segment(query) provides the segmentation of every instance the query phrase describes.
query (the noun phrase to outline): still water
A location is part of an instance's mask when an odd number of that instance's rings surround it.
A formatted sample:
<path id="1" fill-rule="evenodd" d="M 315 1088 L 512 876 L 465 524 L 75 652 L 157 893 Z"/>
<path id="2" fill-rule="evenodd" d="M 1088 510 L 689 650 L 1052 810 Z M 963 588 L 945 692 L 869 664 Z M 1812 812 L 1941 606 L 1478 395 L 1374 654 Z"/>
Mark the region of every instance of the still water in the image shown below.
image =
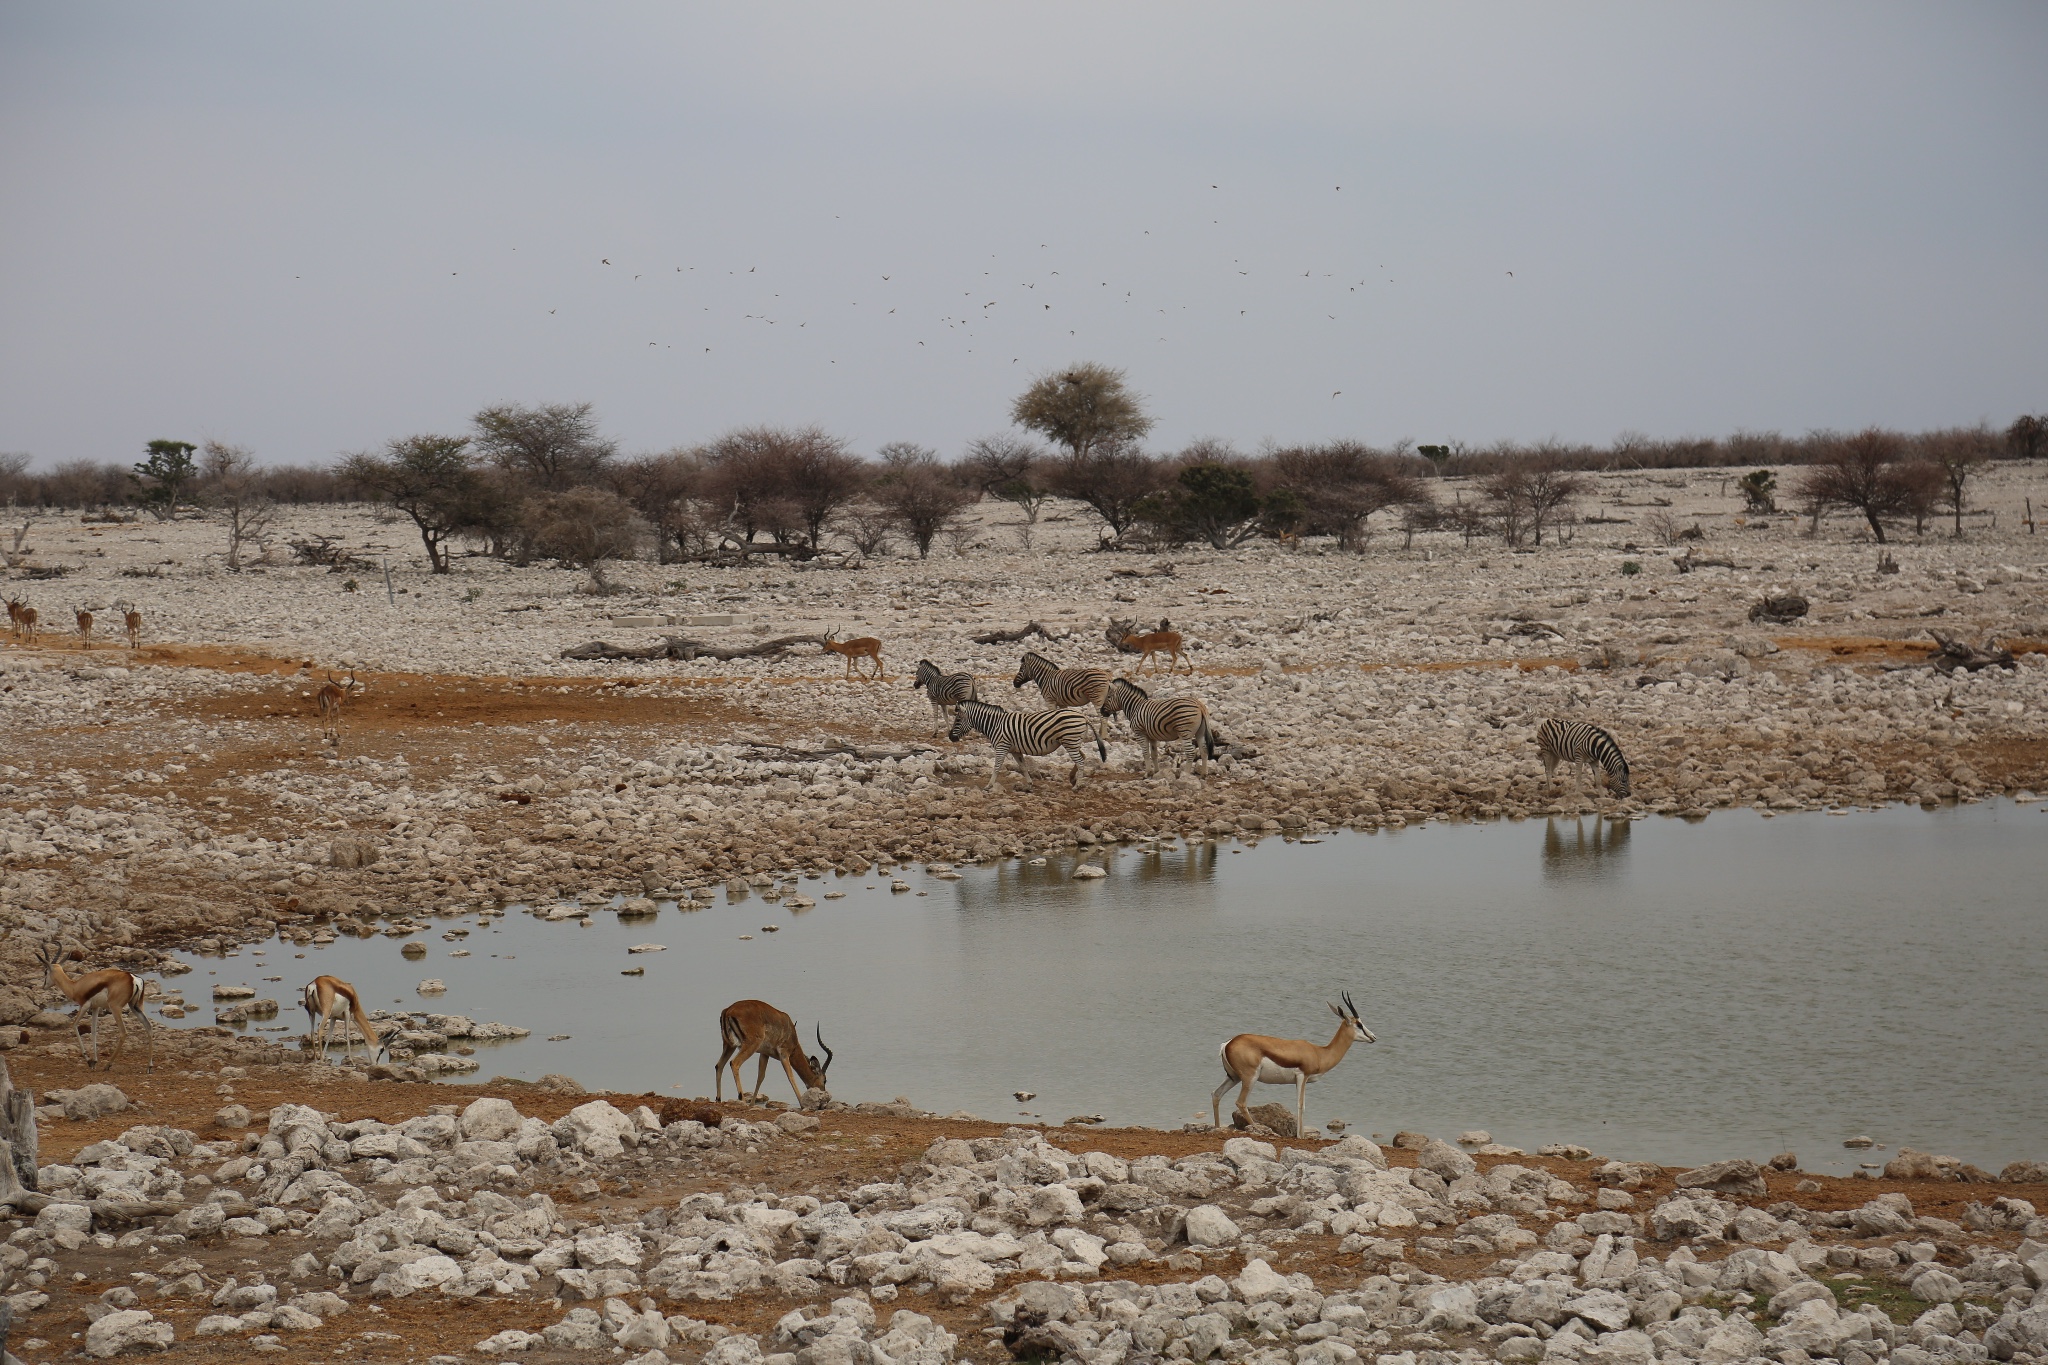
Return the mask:
<path id="1" fill-rule="evenodd" d="M 569 1073 L 590 1088 L 709 1095 L 723 1005 L 758 996 L 823 1029 L 837 1055 L 830 1086 L 840 1099 L 892 1099 L 999 1120 L 1100 1114 L 1110 1122 L 1173 1126 L 1207 1115 L 1221 1041 L 1241 1030 L 1328 1040 L 1336 1022 L 1323 1004 L 1348 989 L 1377 1037 L 1308 1091 L 1311 1124 L 1339 1117 L 1368 1132 L 1485 1130 L 1518 1147 L 1576 1141 L 1604 1155 L 1679 1163 L 1796 1149 L 1808 1169 L 1845 1171 L 1872 1157 L 1840 1146 L 1856 1133 L 1996 1167 L 2013 1158 L 2048 1159 L 2048 812 L 1995 801 L 1963 807 L 1781 816 L 1721 812 L 1705 822 L 1564 820 L 1442 825 L 1289 844 L 1130 847 L 1091 854 L 1108 878 L 1073 881 L 1074 857 L 964 869 L 958 881 L 905 870 L 911 893 L 891 893 L 887 874 L 803 882 L 817 908 L 797 912 L 756 898 L 626 920 L 600 910 L 589 928 L 514 912 L 451 945 L 432 921 L 425 960 L 407 961 L 389 937 L 190 960 L 195 1001 L 215 982 L 245 982 L 280 1000 L 296 1033 L 298 987 L 321 971 L 358 983 L 372 1007 L 427 1009 L 525 1025 L 533 1038 L 478 1048 L 483 1077 Z M 446 980 L 446 996 L 415 995 L 425 977 Z M 1292 1098 L 1292 1088 L 1258 1087 L 1253 1101 Z M 667 951 L 628 956 L 626 947 L 651 941 Z"/>

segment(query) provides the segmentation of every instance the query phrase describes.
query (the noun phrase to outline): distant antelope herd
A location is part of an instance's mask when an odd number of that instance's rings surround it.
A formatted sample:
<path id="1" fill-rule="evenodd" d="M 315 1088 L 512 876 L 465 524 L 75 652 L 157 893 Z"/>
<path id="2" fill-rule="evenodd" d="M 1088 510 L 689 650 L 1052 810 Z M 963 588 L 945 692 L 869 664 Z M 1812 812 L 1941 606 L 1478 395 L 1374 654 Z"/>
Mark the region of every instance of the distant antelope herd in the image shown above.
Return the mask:
<path id="1" fill-rule="evenodd" d="M 41 637 L 41 612 L 24 599 L 9 596 L 6 601 L 11 632 L 16 642 L 25 645 L 38 644 Z M 140 649 L 143 620 L 141 612 L 132 606 L 116 603 L 123 610 L 123 620 L 130 649 Z M 93 649 L 92 636 L 96 621 L 95 612 L 89 608 L 74 608 L 74 617 L 81 649 Z"/>

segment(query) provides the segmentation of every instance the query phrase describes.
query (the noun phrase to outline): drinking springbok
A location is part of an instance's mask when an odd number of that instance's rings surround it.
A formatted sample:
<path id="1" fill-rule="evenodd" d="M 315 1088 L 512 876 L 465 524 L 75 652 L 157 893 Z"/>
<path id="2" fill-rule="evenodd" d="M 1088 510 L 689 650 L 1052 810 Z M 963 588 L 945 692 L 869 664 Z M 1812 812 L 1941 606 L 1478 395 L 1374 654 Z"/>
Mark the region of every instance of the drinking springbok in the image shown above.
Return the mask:
<path id="1" fill-rule="evenodd" d="M 760 1000 L 741 1000 L 725 1008 L 718 1018 L 723 1050 L 715 1066 L 715 1097 L 722 1102 L 723 1073 L 729 1061 L 739 1100 L 750 1098 L 741 1078 L 742 1064 L 751 1057 L 758 1057 L 759 1065 L 752 1098 L 759 1099 L 770 1059 L 780 1061 L 800 1105 L 807 1088 L 824 1089 L 834 1052 L 823 1043 L 821 1029 L 817 1029 L 817 1041 L 825 1056 L 822 1062 L 815 1055 L 805 1056 L 794 1022 L 787 1014 Z M 805 1084 L 798 1085 L 799 1075 Z"/>
<path id="2" fill-rule="evenodd" d="M 90 1071 L 99 1065 L 99 1020 L 102 1013 L 112 1011 L 117 1027 L 116 1047 L 105 1068 L 110 1071 L 125 1049 L 126 1014 L 132 1012 L 141 1021 L 148 1059 L 148 1070 L 153 1071 L 153 1036 L 147 1016 L 143 1012 L 145 984 L 139 976 L 120 968 L 100 969 L 72 979 L 64 970 L 60 946 L 53 943 L 38 949 L 38 959 L 49 981 L 78 1007 L 72 1019 L 75 1037 L 80 1022 L 89 1017 L 92 1043 L 89 1056 L 83 1036 L 78 1036 L 81 1055 Z"/>
<path id="3" fill-rule="evenodd" d="M 306 985 L 302 994 L 302 1004 L 309 1017 L 309 1038 L 319 1038 L 320 1060 L 325 1061 L 330 1041 L 333 1016 L 338 1012 L 343 1016 L 344 1062 L 348 1060 L 353 1039 L 349 1031 L 350 1019 L 360 1033 L 372 1061 L 388 1052 L 388 1043 L 381 1041 L 361 1002 L 359 992 L 352 984 L 330 975 L 320 975 Z"/>
<path id="4" fill-rule="evenodd" d="M 1241 1033 L 1229 1040 L 1219 1049 L 1227 1079 L 1212 1092 L 1212 1121 L 1220 1127 L 1220 1096 L 1234 1084 L 1241 1088 L 1232 1112 L 1249 1125 L 1247 1102 L 1252 1084 L 1294 1084 L 1297 1089 L 1297 1135 L 1305 1135 L 1305 1086 L 1339 1065 L 1353 1041 L 1376 1042 L 1375 1035 L 1363 1026 L 1348 991 L 1341 996 L 1345 1006 L 1328 1005 L 1341 1022 L 1330 1044 L 1323 1046 L 1304 1041 Z"/>

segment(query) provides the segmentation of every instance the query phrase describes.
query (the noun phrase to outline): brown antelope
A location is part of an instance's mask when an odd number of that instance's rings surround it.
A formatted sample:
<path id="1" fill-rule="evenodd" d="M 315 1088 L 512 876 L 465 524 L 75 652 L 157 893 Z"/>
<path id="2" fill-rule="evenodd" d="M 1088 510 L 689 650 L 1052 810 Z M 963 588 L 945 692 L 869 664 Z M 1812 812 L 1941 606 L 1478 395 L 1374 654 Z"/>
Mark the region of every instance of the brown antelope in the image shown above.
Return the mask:
<path id="1" fill-rule="evenodd" d="M 819 639 L 823 648 L 844 658 L 846 663 L 846 680 L 856 680 L 856 660 L 863 658 L 871 659 L 875 669 L 873 678 L 879 680 L 885 678 L 884 668 L 881 656 L 881 640 L 870 637 L 865 637 L 843 641 L 836 640 L 836 628 Z"/>
<path id="2" fill-rule="evenodd" d="M 17 640 L 29 644 L 35 643 L 38 637 L 39 612 L 21 600 L 10 598 L 8 604 L 10 618 Z"/>
<path id="3" fill-rule="evenodd" d="M 1169 655 L 1169 671 L 1176 671 L 1177 663 L 1185 663 L 1190 674 L 1195 670 L 1184 652 L 1182 635 L 1170 628 L 1170 622 L 1162 617 L 1156 632 L 1136 633 L 1127 622 L 1114 623 L 1110 637 L 1112 645 L 1121 652 L 1141 654 L 1136 671 L 1143 671 L 1147 662 L 1152 662 L 1156 672 L 1156 654 L 1165 653 Z"/>
<path id="4" fill-rule="evenodd" d="M 323 737 L 333 743 L 338 751 L 340 746 L 339 730 L 343 704 L 347 698 L 362 687 L 351 670 L 346 679 L 337 680 L 331 672 L 327 672 L 327 681 L 315 694 L 316 707 L 321 720 Z"/>
<path id="5" fill-rule="evenodd" d="M 75 1035 L 81 1021 L 90 1019 L 92 1042 L 90 1056 L 82 1034 L 78 1039 L 81 1055 L 90 1071 L 99 1065 L 99 1019 L 102 1012 L 112 1011 L 118 1031 L 114 1051 L 106 1064 L 109 1071 L 125 1049 L 126 1014 L 132 1011 L 142 1024 L 148 1059 L 148 1069 L 153 1072 L 153 1036 L 147 1016 L 143 1012 L 145 984 L 139 976 L 119 968 L 100 969 L 72 979 L 63 968 L 61 951 L 55 943 L 39 948 L 38 957 L 49 981 L 78 1007 L 72 1021 Z"/>
<path id="6" fill-rule="evenodd" d="M 780 1061 L 800 1104 L 807 1088 L 824 1089 L 834 1052 L 823 1042 L 821 1028 L 816 1035 L 825 1060 L 803 1054 L 799 1035 L 789 1015 L 759 1000 L 742 1000 L 727 1007 L 719 1016 L 719 1027 L 723 1048 L 715 1068 L 715 1096 L 722 1101 L 723 1074 L 729 1060 L 739 1099 L 750 1098 L 741 1079 L 742 1064 L 751 1057 L 758 1057 L 759 1065 L 752 1098 L 759 1099 L 770 1058 Z"/>
<path id="7" fill-rule="evenodd" d="M 373 1061 L 388 1051 L 388 1043 L 380 1042 L 377 1032 L 365 1011 L 358 992 L 352 984 L 330 975 L 321 975 L 306 985 L 302 994 L 302 1004 L 309 1017 L 309 1038 L 319 1038 L 320 1060 L 325 1061 L 330 1040 L 333 1017 L 337 1012 L 343 1016 L 344 1062 L 349 1058 L 353 1035 L 348 1031 L 351 1017 Z"/>
<path id="8" fill-rule="evenodd" d="M 91 646 L 91 634 L 95 618 L 91 611 L 83 609 L 77 609 L 75 613 L 78 630 L 81 637 L 83 648 L 89 650 Z"/>
<path id="9" fill-rule="evenodd" d="M 124 611 L 124 621 L 130 650 L 139 649 L 140 645 L 143 618 L 139 610 L 130 607 Z"/>
<path id="10" fill-rule="evenodd" d="M 1234 1085 L 1241 1087 L 1234 1108 L 1234 1116 L 1248 1123 L 1247 1101 L 1252 1084 L 1294 1084 L 1297 1089 L 1297 1135 L 1305 1135 L 1305 1086 L 1336 1067 L 1354 1041 L 1376 1042 L 1375 1036 L 1361 1022 L 1349 993 L 1343 993 L 1344 1007 L 1328 1006 L 1341 1022 L 1329 1045 L 1249 1034 L 1234 1036 L 1220 1048 L 1226 1079 L 1212 1094 L 1212 1121 L 1220 1127 L 1220 1096 Z"/>

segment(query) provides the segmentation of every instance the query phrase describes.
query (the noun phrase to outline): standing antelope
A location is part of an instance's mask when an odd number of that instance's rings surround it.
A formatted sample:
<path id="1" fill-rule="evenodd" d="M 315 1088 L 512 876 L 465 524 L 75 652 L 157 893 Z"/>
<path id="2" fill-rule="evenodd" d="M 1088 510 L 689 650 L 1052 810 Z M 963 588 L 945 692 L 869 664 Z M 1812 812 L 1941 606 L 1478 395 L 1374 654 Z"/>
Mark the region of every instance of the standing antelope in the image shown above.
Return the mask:
<path id="1" fill-rule="evenodd" d="M 1341 1021 L 1334 1037 L 1326 1047 L 1308 1042 L 1242 1033 L 1223 1044 L 1220 1053 L 1227 1079 L 1212 1092 L 1212 1121 L 1220 1127 L 1220 1096 L 1233 1085 L 1241 1086 L 1233 1113 L 1248 1124 L 1247 1100 L 1252 1083 L 1297 1085 L 1297 1134 L 1305 1136 L 1305 1086 L 1339 1065 L 1353 1041 L 1376 1042 L 1375 1035 L 1363 1026 L 1348 991 L 1342 995 L 1344 1006 L 1328 1005 Z"/>
<path id="2" fill-rule="evenodd" d="M 1111 628 L 1110 641 L 1114 647 L 1125 653 L 1139 653 L 1141 657 L 1135 671 L 1144 671 L 1147 661 L 1154 661 L 1157 654 L 1163 652 L 1169 655 L 1169 672 L 1176 671 L 1177 663 L 1185 663 L 1191 675 L 1194 669 L 1183 648 L 1183 638 L 1180 633 L 1171 629 L 1169 620 L 1162 618 L 1156 631 L 1137 634 L 1127 623 L 1117 623 Z"/>
<path id="3" fill-rule="evenodd" d="M 958 705 L 948 739 L 958 744 L 971 729 L 982 731 L 997 749 L 988 789 L 995 790 L 1005 757 L 1013 758 L 1028 787 L 1033 783 L 1027 757 L 1045 756 L 1063 748 L 1073 760 L 1070 785 L 1079 788 L 1086 741 L 1093 740 L 1101 760 L 1106 763 L 1106 746 L 1093 720 L 1076 709 L 1057 709 L 1015 713 L 981 701 L 963 701 Z"/>
<path id="4" fill-rule="evenodd" d="M 723 1074 L 729 1060 L 739 1100 L 750 1098 L 741 1078 L 742 1064 L 751 1057 L 758 1057 L 759 1065 L 752 1098 L 759 1099 L 770 1058 L 781 1062 L 800 1105 L 807 1087 L 824 1090 L 834 1052 L 823 1043 L 821 1028 L 816 1035 L 825 1060 L 805 1055 L 794 1023 L 788 1015 L 760 1000 L 741 1000 L 727 1007 L 719 1015 L 719 1030 L 723 1047 L 714 1069 L 716 1098 L 722 1102 Z M 799 1075 L 805 1084 L 798 1086 Z"/>
<path id="5" fill-rule="evenodd" d="M 78 1007 L 73 1017 L 74 1034 L 81 1019 L 90 1019 L 92 1043 L 89 1057 L 83 1036 L 78 1038 L 81 1055 L 90 1071 L 99 1065 L 99 1021 L 101 1014 L 110 1010 L 116 1019 L 117 1035 L 114 1051 L 105 1068 L 110 1071 L 125 1049 L 126 1014 L 131 1011 L 141 1021 L 148 1059 L 148 1069 L 153 1072 L 153 1036 L 147 1016 L 142 1012 L 145 984 L 139 976 L 119 968 L 100 969 L 72 979 L 64 970 L 59 945 L 47 944 L 37 952 L 48 981 Z"/>
<path id="6" fill-rule="evenodd" d="M 124 613 L 124 622 L 131 650 L 139 649 L 143 619 L 139 610 L 129 606 Z"/>
<path id="7" fill-rule="evenodd" d="M 820 643 L 826 651 L 843 656 L 846 663 L 846 680 L 856 680 L 856 660 L 863 658 L 871 659 L 875 669 L 873 677 L 878 680 L 885 678 L 884 668 L 881 656 L 881 642 L 872 636 L 843 641 L 836 640 L 837 628 L 821 636 Z"/>
<path id="8" fill-rule="evenodd" d="M 17 640 L 30 644 L 35 643 L 38 637 L 39 612 L 19 599 L 8 598 L 8 605 L 10 618 Z"/>
<path id="9" fill-rule="evenodd" d="M 388 1043 L 380 1042 L 377 1032 L 365 1011 L 358 992 L 352 984 L 330 975 L 320 975 L 306 985 L 302 994 L 302 1004 L 309 1017 L 309 1039 L 318 1037 L 320 1045 L 320 1060 L 325 1061 L 330 1040 L 332 1019 L 338 1008 L 343 1017 L 344 1063 L 349 1057 L 353 1037 L 348 1028 L 350 1018 L 361 1034 L 372 1061 L 388 1052 Z"/>
<path id="10" fill-rule="evenodd" d="M 1161 744 L 1173 745 L 1186 740 L 1193 745 L 1200 762 L 1200 772 L 1206 777 L 1209 762 L 1215 757 L 1215 742 L 1204 704 L 1196 698 L 1151 699 L 1145 690 L 1127 679 L 1114 679 L 1100 708 L 1101 715 L 1110 716 L 1120 711 L 1125 715 L 1133 734 L 1143 741 L 1145 748 L 1145 770 L 1148 775 L 1156 770 Z M 1180 761 L 1177 750 L 1168 750 L 1177 771 Z"/>
<path id="11" fill-rule="evenodd" d="M 337 680 L 330 671 L 327 675 L 327 681 L 315 694 L 316 707 L 321 720 L 323 737 L 334 743 L 338 752 L 340 747 L 339 728 L 343 704 L 347 698 L 362 687 L 351 670 L 345 680 Z"/>
<path id="12" fill-rule="evenodd" d="M 1600 769 L 1605 783 L 1617 796 L 1626 797 L 1631 793 L 1630 769 L 1619 746 L 1607 731 L 1587 723 L 1547 719 L 1538 726 L 1536 740 L 1547 780 L 1554 779 L 1559 762 Z"/>
<path id="13" fill-rule="evenodd" d="M 944 673 L 929 660 L 920 660 L 911 689 L 925 691 L 934 713 L 935 727 L 931 734 L 937 735 L 943 727 L 952 707 L 963 701 L 978 700 L 975 679 L 972 673 Z"/>
<path id="14" fill-rule="evenodd" d="M 77 609 L 75 613 L 78 630 L 82 641 L 82 647 L 88 650 L 91 648 L 91 633 L 95 618 L 91 611 L 83 609 Z"/>

